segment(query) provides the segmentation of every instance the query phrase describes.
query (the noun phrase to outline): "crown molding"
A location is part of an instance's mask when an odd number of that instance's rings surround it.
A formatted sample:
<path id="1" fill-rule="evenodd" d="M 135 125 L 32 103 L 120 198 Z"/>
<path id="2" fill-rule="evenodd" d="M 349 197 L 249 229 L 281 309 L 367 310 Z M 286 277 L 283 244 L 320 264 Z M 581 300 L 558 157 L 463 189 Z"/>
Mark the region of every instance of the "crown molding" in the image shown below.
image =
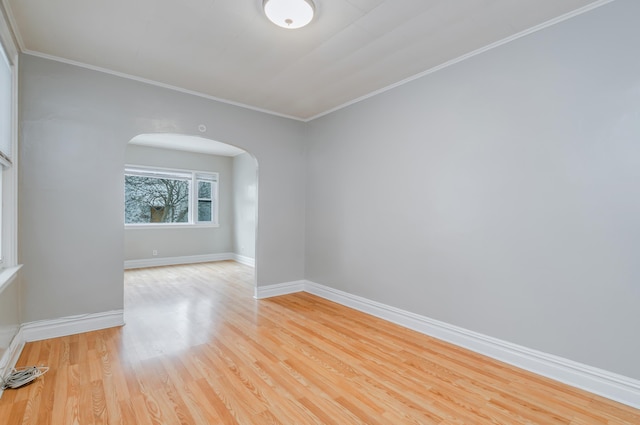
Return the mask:
<path id="1" fill-rule="evenodd" d="M 453 59 L 395 83 L 374 91 L 310 117 L 306 118 L 281 113 L 210 95 L 200 92 L 117 71 L 31 50 L 26 48 L 19 31 L 11 9 L 7 0 L 2 0 L 14 37 L 22 53 L 112 75 L 171 90 L 258 112 L 282 118 L 303 122 L 309 122 L 388 91 L 468 59 L 485 52 L 567 20 L 612 2 L 616 0 L 599 0 L 565 14 L 542 23 Z"/>
<path id="2" fill-rule="evenodd" d="M 453 59 L 385 87 L 362 96 L 304 120 L 304 122 L 309 122 L 350 106 L 421 78 L 493 49 L 557 24 L 612 2 L 616 0 L 599 0 L 588 5 L 547 21 L 525 30 Z"/>

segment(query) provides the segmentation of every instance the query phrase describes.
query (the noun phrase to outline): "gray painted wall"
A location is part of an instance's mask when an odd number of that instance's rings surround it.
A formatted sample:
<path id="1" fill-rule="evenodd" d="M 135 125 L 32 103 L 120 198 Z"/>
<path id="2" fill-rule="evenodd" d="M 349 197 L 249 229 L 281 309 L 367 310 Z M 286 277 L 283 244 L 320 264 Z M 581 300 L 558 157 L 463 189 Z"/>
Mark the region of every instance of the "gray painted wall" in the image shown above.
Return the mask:
<path id="1" fill-rule="evenodd" d="M 233 184 L 234 226 L 233 241 L 234 253 L 253 259 L 255 258 L 256 220 L 257 194 L 257 168 L 255 159 L 249 153 L 245 153 L 233 157 Z"/>
<path id="2" fill-rule="evenodd" d="M 6 373 L 5 368 L 6 364 L 2 363 L 3 357 L 6 353 L 13 339 L 18 331 L 20 323 L 20 313 L 19 309 L 20 291 L 20 281 L 18 276 L 11 283 L 0 290 L 0 373 Z"/>
<path id="3" fill-rule="evenodd" d="M 640 24 L 640 1 L 617 1 L 311 122 L 308 158 L 306 276 L 309 280 L 525 346 L 640 379 L 640 261 Z"/>
<path id="4" fill-rule="evenodd" d="M 229 157 L 155 148 L 133 145 L 129 145 L 126 150 L 125 157 L 126 164 L 190 170 L 215 172 L 219 173 L 219 227 L 167 228 L 125 228 L 125 260 L 132 260 L 226 253 L 233 252 L 233 242 L 232 237 L 234 225 L 233 206 L 233 192 L 234 188 L 233 179 L 233 158 Z M 152 256 L 153 250 L 157 250 L 158 256 Z"/>
<path id="5" fill-rule="evenodd" d="M 265 285 L 304 279 L 305 146 L 302 142 L 304 124 L 90 70 L 24 54 L 21 58 L 20 85 L 21 121 L 19 207 L 19 261 L 23 264 L 24 322 L 123 308 L 124 223 L 123 216 L 123 171 L 127 142 L 140 133 L 166 132 L 201 136 L 240 147 L 252 153 L 259 163 L 261 200 L 259 207 L 259 229 L 257 249 L 257 285 Z M 202 123 L 209 129 L 201 135 L 196 128 Z"/>

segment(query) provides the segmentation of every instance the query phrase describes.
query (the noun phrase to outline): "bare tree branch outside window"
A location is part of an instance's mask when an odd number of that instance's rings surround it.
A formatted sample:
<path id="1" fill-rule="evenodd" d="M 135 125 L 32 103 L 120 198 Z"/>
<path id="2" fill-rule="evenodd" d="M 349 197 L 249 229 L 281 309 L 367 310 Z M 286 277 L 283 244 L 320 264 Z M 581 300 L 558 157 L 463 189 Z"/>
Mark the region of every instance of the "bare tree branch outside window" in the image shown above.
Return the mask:
<path id="1" fill-rule="evenodd" d="M 161 178 L 125 175 L 125 223 L 129 224 L 136 223 L 187 223 L 189 218 L 189 181 L 177 179 Z"/>

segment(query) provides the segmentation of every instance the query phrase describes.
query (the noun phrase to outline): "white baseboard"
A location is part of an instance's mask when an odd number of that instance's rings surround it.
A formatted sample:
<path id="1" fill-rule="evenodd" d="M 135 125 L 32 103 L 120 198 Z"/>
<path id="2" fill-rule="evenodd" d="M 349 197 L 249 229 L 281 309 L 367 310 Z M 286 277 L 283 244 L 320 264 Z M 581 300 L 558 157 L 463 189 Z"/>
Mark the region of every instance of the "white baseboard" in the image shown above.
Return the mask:
<path id="1" fill-rule="evenodd" d="M 255 294 L 258 299 L 304 291 L 337 303 L 372 315 L 413 330 L 451 343 L 515 366 L 636 408 L 640 408 L 640 380 L 634 379 L 567 359 L 528 348 L 403 310 L 310 281 L 296 282 L 258 287 Z"/>
<path id="2" fill-rule="evenodd" d="M 238 254 L 234 254 L 234 258 L 233 259 L 237 262 L 251 267 L 255 267 L 255 259 L 250 257 L 243 256 Z"/>
<path id="3" fill-rule="evenodd" d="M 71 316 L 55 319 L 29 322 L 22 325 L 21 330 L 24 341 L 30 342 L 82 333 L 124 325 L 124 310 L 114 310 L 105 312 Z"/>
<path id="4" fill-rule="evenodd" d="M 59 337 L 124 325 L 124 314 L 123 310 L 115 310 L 105 312 L 65 317 L 51 320 L 46 320 L 29 322 L 22 325 L 13 339 L 9 347 L 0 360 L 0 376 L 5 377 L 17 362 L 26 342 L 30 342 Z M 2 390 L 0 387 L 0 398 L 2 395 Z"/>
<path id="5" fill-rule="evenodd" d="M 221 253 L 217 254 L 211 254 L 187 256 L 154 258 L 135 260 L 124 260 L 124 268 L 129 269 L 151 267 L 176 265 L 218 261 L 232 260 L 236 260 L 236 254 L 230 253 Z"/>
<path id="6" fill-rule="evenodd" d="M 297 292 L 301 292 L 305 290 L 306 282 L 307 281 L 302 280 L 298 281 L 295 281 L 276 284 L 265 286 L 256 286 L 254 294 L 254 299 L 261 299 L 284 295 Z"/>
<path id="7" fill-rule="evenodd" d="M 11 371 L 15 366 L 25 345 L 25 341 L 23 335 L 22 329 L 19 329 L 15 336 L 13 338 L 8 348 L 5 352 L 0 360 L 0 377 L 5 378 Z M 4 390 L 0 386 L 0 398 L 2 395 Z"/>

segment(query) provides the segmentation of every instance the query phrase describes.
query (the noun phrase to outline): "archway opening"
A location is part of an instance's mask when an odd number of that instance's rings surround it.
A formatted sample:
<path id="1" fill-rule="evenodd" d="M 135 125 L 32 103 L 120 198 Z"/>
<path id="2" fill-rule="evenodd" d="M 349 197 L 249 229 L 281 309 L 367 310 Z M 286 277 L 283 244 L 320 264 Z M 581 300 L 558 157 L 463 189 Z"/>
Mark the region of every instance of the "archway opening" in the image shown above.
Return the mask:
<path id="1" fill-rule="evenodd" d="M 129 141 L 125 156 L 125 228 L 124 261 L 125 269 L 228 260 L 255 267 L 258 200 L 258 166 L 256 158 L 248 152 L 236 146 L 197 136 L 177 134 L 140 134 Z"/>

